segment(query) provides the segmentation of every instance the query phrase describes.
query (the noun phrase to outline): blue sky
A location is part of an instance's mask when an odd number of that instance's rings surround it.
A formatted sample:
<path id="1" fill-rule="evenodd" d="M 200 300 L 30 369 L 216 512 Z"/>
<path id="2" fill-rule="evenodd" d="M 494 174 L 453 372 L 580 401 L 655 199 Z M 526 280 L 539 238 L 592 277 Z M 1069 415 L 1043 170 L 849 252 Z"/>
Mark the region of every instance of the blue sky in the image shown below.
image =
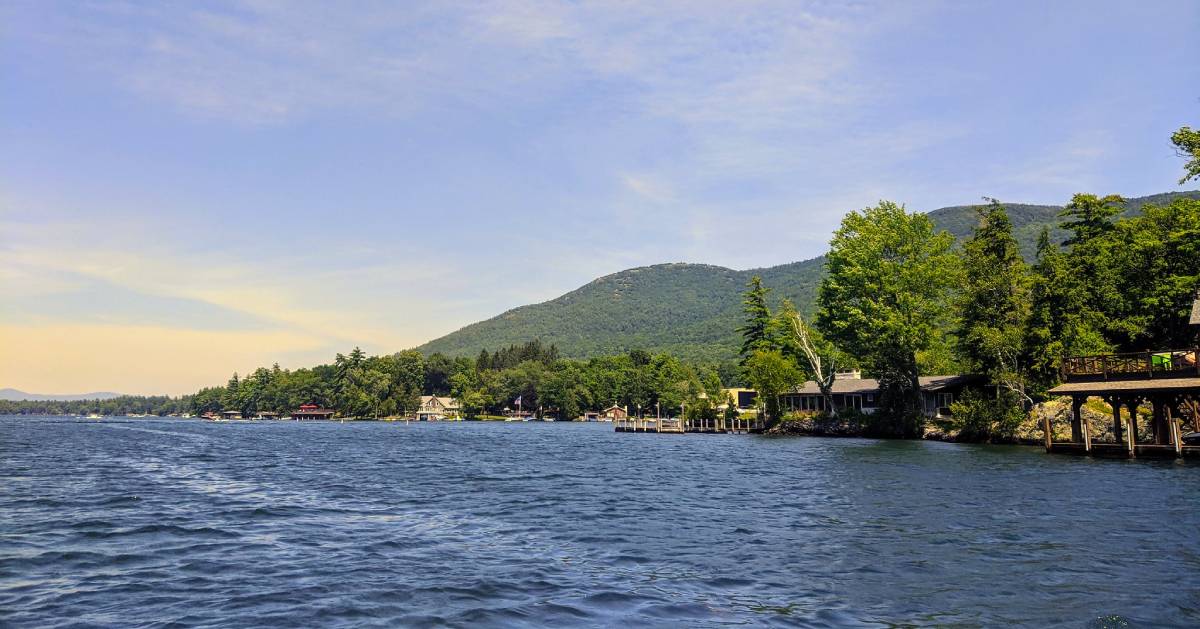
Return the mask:
<path id="1" fill-rule="evenodd" d="M 0 331 L 0 385 L 42 392 L 97 390 L 180 394 L 263 364 L 310 365 L 356 345 L 375 353 L 400 350 L 519 305 L 551 298 L 607 273 L 638 265 L 686 260 L 748 269 L 818 256 L 843 213 L 889 198 L 922 211 L 994 197 L 1014 202 L 1063 203 L 1076 191 L 1140 195 L 1177 189 L 1182 165 L 1166 138 L 1182 124 L 1200 125 L 1200 4 L 1193 2 L 718 2 L 290 3 L 263 0 L 243 3 L 7 2 L 0 9 Z"/>

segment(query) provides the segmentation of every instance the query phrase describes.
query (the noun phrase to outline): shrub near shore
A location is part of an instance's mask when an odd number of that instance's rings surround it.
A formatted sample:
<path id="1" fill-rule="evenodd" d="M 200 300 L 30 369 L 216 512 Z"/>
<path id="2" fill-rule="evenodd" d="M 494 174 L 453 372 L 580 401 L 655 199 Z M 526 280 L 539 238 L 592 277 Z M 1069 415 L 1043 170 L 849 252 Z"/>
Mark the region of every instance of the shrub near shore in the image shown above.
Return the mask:
<path id="1" fill-rule="evenodd" d="M 956 417 L 939 420 L 929 420 L 926 424 L 921 438 L 928 440 L 967 443 L 1019 444 L 1038 444 L 1042 442 L 1042 426 L 1041 413 L 1046 412 L 1040 405 L 1027 415 L 996 404 L 990 400 L 964 400 L 961 406 L 955 408 Z M 851 409 L 843 409 L 835 417 L 825 413 L 788 413 L 766 434 L 774 435 L 875 438 L 904 438 L 896 430 L 894 424 L 881 414 L 869 414 Z"/>
<path id="2" fill-rule="evenodd" d="M 786 413 L 767 433 L 775 435 L 798 435 L 844 437 L 895 438 L 904 437 L 896 429 L 893 423 L 881 414 L 868 414 L 852 409 L 843 409 L 835 416 L 825 413 Z"/>

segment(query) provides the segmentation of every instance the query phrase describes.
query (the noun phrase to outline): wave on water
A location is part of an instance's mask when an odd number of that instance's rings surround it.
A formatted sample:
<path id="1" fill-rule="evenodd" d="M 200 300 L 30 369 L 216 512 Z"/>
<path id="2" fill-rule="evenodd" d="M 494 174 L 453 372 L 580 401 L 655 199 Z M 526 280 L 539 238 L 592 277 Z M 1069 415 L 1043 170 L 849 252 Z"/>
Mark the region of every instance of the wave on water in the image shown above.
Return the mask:
<path id="1" fill-rule="evenodd" d="M 97 625 L 247 626 L 478 625 L 531 626 L 923 625 L 1083 625 L 1103 616 L 1148 625 L 1200 624 L 1189 593 L 1200 589 L 1200 468 L 1094 464 L 1070 470 L 1071 492 L 1062 492 L 1062 461 L 1014 450 L 932 447 L 840 440 L 629 436 L 602 425 L 358 425 L 293 422 L 239 426 L 152 420 L 101 428 L 27 419 L 0 419 L 0 483 L 0 625 L 18 627 Z M 1153 513 L 1126 509 L 1133 496 L 1156 495 L 1162 507 Z M 1152 603 L 1123 586 L 1131 581 L 1156 594 Z M 1111 527 L 1110 514 L 1124 513 L 1123 527 Z"/>

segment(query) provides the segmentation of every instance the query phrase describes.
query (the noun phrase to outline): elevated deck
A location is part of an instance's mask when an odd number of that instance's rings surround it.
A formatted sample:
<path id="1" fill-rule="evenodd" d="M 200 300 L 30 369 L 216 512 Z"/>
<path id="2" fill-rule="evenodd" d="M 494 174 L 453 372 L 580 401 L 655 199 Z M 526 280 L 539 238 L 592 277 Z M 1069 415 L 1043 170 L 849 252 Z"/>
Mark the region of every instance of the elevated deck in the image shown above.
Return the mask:
<path id="1" fill-rule="evenodd" d="M 1157 458 L 1200 458 L 1200 446 L 1183 445 L 1186 424 L 1196 431 L 1200 426 L 1200 348 L 1074 357 L 1064 360 L 1061 373 L 1064 383 L 1047 392 L 1052 395 L 1063 395 L 1072 397 L 1071 438 L 1068 442 L 1054 441 L 1050 418 L 1044 420 L 1045 445 L 1048 452 L 1122 458 L 1152 457 Z M 1102 398 L 1112 409 L 1112 436 L 1116 441 L 1098 442 L 1092 441 L 1093 429 L 1090 420 L 1082 416 L 1081 409 L 1089 397 Z M 1150 442 L 1138 441 L 1138 408 L 1151 406 Z"/>
<path id="2" fill-rule="evenodd" d="M 1200 348 L 1152 351 L 1071 357 L 1064 360 L 1061 370 L 1062 380 L 1067 383 L 1158 380 L 1177 378 L 1200 378 Z"/>

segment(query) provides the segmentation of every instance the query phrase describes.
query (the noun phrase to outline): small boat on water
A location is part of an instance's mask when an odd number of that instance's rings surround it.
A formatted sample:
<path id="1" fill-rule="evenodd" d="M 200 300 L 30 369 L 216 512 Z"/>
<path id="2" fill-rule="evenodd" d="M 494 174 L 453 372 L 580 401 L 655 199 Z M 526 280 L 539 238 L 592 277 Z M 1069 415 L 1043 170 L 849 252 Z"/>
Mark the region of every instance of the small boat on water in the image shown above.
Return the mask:
<path id="1" fill-rule="evenodd" d="M 102 419 L 101 415 L 94 413 L 92 413 L 86 416 L 89 419 Z"/>

